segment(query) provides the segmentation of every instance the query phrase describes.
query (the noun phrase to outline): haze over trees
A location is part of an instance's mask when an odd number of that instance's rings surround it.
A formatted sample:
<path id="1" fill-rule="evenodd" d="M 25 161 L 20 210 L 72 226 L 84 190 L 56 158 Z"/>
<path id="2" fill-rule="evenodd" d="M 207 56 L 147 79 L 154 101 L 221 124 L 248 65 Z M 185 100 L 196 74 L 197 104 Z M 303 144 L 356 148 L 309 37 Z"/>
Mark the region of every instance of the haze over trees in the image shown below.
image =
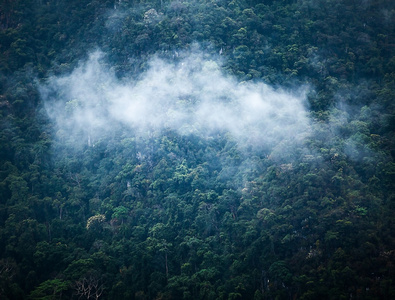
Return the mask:
<path id="1" fill-rule="evenodd" d="M 325 0 L 205 1 L 3 0 L 0 7 L 0 299 L 395 299 L 395 135 L 395 2 L 388 0 Z"/>

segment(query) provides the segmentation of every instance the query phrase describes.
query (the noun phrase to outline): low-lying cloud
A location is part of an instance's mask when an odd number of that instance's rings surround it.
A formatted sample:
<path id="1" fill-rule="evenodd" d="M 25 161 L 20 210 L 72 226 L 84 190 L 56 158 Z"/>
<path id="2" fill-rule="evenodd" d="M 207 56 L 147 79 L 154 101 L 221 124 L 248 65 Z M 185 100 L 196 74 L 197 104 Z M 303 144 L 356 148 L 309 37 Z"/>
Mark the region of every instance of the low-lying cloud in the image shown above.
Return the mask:
<path id="1" fill-rule="evenodd" d="M 105 62 L 105 55 L 98 51 L 90 55 L 89 59 L 81 64 L 70 74 L 50 78 L 45 86 L 41 86 L 41 94 L 45 102 L 48 114 L 55 122 L 59 131 L 71 135 L 85 135 L 85 140 L 98 138 L 105 132 L 111 132 L 115 126 L 124 126 L 134 134 L 142 135 L 154 131 L 173 130 L 181 134 L 193 134 L 203 138 L 217 134 L 218 132 L 231 134 L 236 140 L 272 148 L 285 141 L 301 141 L 308 131 L 309 124 L 305 99 L 306 89 L 301 88 L 297 91 L 292 93 L 273 88 L 261 82 L 240 83 L 234 78 L 224 74 L 216 61 L 204 58 L 202 53 L 191 53 L 176 62 L 155 58 L 150 61 L 148 70 L 139 76 L 137 80 L 118 79 Z"/>

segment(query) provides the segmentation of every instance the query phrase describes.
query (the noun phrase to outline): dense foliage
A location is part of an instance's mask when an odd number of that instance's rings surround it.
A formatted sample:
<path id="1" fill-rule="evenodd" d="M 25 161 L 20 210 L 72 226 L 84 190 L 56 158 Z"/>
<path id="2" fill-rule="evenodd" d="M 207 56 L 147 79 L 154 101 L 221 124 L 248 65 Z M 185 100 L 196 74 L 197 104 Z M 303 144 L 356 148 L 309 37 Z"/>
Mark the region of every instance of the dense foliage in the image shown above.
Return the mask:
<path id="1" fill-rule="evenodd" d="M 390 0 L 263 0 L 174 1 L 82 0 L 2 0 L 0 7 L 0 299 L 334 299 L 395 299 L 395 134 L 395 3 Z M 312 88 L 308 92 L 310 132 L 301 144 L 262 149 L 244 145 L 223 131 L 209 138 L 179 134 L 176 130 L 153 131 L 148 135 L 132 135 L 121 125 L 92 143 L 75 143 L 81 137 L 64 134 L 60 139 L 58 129 L 46 112 L 39 88 L 53 76 L 66 76 L 93 51 L 100 49 L 106 53 L 106 62 L 119 79 L 134 78 L 149 68 L 147 61 L 154 55 L 176 62 L 185 50 L 192 49 L 197 42 L 206 55 L 221 57 L 223 72 L 237 78 L 239 82 L 265 82 L 275 87 L 291 88 L 307 84 Z"/>

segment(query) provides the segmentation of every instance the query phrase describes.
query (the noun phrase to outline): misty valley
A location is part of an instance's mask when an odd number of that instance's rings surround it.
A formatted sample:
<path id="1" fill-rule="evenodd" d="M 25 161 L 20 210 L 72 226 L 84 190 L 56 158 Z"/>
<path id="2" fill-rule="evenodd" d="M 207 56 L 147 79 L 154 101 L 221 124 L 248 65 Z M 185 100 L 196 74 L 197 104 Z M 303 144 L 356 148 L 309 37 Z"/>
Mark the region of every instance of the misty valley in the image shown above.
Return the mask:
<path id="1" fill-rule="evenodd" d="M 0 4 L 0 299 L 235 299 L 395 299 L 395 107 L 395 2 L 388 0 L 291 0 L 144 1 L 120 0 L 12 0 Z"/>

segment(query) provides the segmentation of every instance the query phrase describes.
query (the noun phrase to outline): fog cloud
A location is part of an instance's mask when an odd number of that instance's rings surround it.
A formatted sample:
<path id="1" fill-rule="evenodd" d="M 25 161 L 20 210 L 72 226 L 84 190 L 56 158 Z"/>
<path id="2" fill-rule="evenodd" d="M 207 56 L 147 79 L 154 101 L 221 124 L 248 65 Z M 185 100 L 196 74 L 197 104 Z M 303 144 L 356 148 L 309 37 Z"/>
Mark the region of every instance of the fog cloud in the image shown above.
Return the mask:
<path id="1" fill-rule="evenodd" d="M 132 133 L 142 135 L 154 131 L 173 130 L 185 135 L 192 134 L 205 138 L 218 133 L 229 133 L 238 141 L 272 148 L 285 141 L 301 141 L 308 131 L 309 125 L 305 100 L 306 88 L 301 88 L 292 93 L 273 88 L 263 83 L 240 83 L 234 78 L 223 73 L 217 61 L 206 58 L 201 52 L 188 54 L 177 61 L 168 61 L 155 57 L 149 63 L 149 68 L 135 80 L 118 79 L 106 63 L 102 52 L 98 51 L 90 55 L 89 59 L 82 63 L 70 74 L 50 78 L 45 86 L 41 86 L 41 94 L 46 104 L 48 114 L 55 122 L 59 132 L 69 135 L 82 135 L 86 138 L 99 138 L 103 133 L 112 131 L 115 126 L 123 126 Z"/>

